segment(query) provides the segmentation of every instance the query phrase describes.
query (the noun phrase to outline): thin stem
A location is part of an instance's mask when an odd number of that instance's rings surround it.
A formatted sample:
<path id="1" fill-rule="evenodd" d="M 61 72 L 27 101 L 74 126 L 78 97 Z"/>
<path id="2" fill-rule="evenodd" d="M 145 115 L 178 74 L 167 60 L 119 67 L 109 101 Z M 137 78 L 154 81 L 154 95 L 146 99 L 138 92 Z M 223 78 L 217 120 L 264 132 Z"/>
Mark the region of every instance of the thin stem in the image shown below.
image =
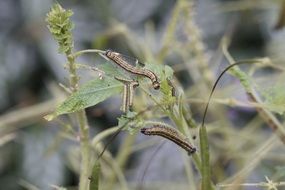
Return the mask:
<path id="1" fill-rule="evenodd" d="M 110 135 L 111 135 L 117 131 L 117 130 L 121 128 L 119 126 L 115 126 L 115 127 L 110 128 L 103 131 L 95 136 L 92 141 L 92 146 L 96 147 L 97 143 L 101 142 L 102 140 L 103 139 Z"/>
<path id="2" fill-rule="evenodd" d="M 87 190 L 89 185 L 90 164 L 90 155 L 89 134 L 89 128 L 86 116 L 85 110 L 81 110 L 77 112 L 76 113 L 77 121 L 79 126 L 80 140 L 81 159 L 80 176 L 79 186 L 79 190 Z M 78 86 L 79 78 L 76 71 L 75 56 L 70 53 L 67 55 L 69 72 L 70 77 L 69 80 L 72 91 L 75 92 L 78 90 Z"/>
<path id="3" fill-rule="evenodd" d="M 123 171 L 129 158 L 129 156 L 132 150 L 132 145 L 133 145 L 136 138 L 136 135 L 132 135 L 128 134 L 124 139 L 124 141 L 120 147 L 118 153 L 114 162 L 117 163 L 119 168 Z M 108 185 L 106 189 L 114 189 L 115 182 L 115 178 L 116 176 L 113 172 L 112 174 L 108 176 Z M 126 188 L 127 190 L 127 187 Z"/>
<path id="4" fill-rule="evenodd" d="M 104 149 L 105 154 L 103 155 L 102 153 L 102 157 L 105 162 L 110 166 L 116 175 L 119 183 L 121 186 L 121 188 L 119 189 L 126 190 L 128 189 L 126 180 L 122 171 L 118 164 L 114 159 L 111 154 L 107 149 L 105 152 L 105 147 L 103 147 L 103 144 L 99 142 L 99 144 L 98 142 L 95 148 L 93 145 L 93 149 L 98 153 L 102 152 Z"/>
<path id="5" fill-rule="evenodd" d="M 85 110 L 82 110 L 76 113 L 79 125 L 80 133 L 80 139 L 81 159 L 81 166 L 80 175 L 79 190 L 84 190 L 88 189 L 89 184 L 90 166 L 90 154 L 89 135 L 89 127 L 88 127 L 86 115 Z"/>
<path id="6" fill-rule="evenodd" d="M 271 135 L 263 144 L 258 147 L 246 161 L 245 165 L 242 169 L 232 176 L 223 182 L 225 184 L 230 183 L 235 184 L 239 183 L 240 180 L 246 178 L 246 176 L 250 175 L 250 174 L 258 165 L 264 157 L 268 155 L 270 150 L 276 145 L 277 141 L 275 135 Z"/>
<path id="7" fill-rule="evenodd" d="M 99 53 L 97 54 L 101 53 L 105 53 L 105 51 L 96 49 L 88 49 L 84 50 L 78 51 L 73 54 L 74 58 L 76 58 L 82 55 L 82 54 L 89 53 Z"/>

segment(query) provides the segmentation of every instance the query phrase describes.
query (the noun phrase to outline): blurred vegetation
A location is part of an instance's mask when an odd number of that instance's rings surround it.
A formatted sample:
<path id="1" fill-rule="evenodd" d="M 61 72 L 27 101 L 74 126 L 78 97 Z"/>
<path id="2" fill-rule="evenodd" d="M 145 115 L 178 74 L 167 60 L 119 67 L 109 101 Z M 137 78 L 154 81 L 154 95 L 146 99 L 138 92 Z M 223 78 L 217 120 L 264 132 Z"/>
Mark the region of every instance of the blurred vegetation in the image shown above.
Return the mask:
<path id="1" fill-rule="evenodd" d="M 67 1 L 60 1 L 60 6 L 51 1 L 0 1 L 1 46 L 0 93 L 0 143 L 0 189 L 110 189 L 204 189 L 244 189 L 248 190 L 263 189 L 285 189 L 285 158 L 284 149 L 285 137 L 284 114 L 285 107 L 284 60 L 284 10 L 284 1 L 248 0 L 233 1 L 211 0 L 192 1 L 188 0 L 165 0 L 129 1 L 125 0 Z M 158 76 L 161 88 L 154 90 L 149 79 L 129 74 L 97 54 L 109 49 L 137 59 Z M 167 140 L 156 136 L 144 136 L 139 132 L 139 128 L 152 126 L 157 124 L 174 127 L 187 137 L 187 141 L 197 148 L 197 152 L 189 156 L 184 150 Z M 114 78 L 114 75 L 139 81 L 140 86 L 135 90 L 133 110 L 124 113 L 120 110 L 124 84 Z M 228 66 L 240 62 L 245 64 L 232 67 L 220 80 L 213 94 L 204 124 L 203 114 L 213 86 L 220 73 Z"/>

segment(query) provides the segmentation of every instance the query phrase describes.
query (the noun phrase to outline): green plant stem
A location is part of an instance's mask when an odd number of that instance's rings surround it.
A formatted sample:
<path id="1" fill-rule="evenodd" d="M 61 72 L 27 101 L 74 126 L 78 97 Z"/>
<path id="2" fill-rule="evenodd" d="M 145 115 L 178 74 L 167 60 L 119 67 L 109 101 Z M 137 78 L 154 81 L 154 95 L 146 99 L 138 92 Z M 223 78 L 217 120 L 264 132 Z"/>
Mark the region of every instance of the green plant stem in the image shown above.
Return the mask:
<path id="1" fill-rule="evenodd" d="M 187 177 L 188 182 L 189 190 L 196 190 L 198 189 L 195 182 L 194 171 L 194 170 L 191 166 L 191 159 L 193 159 L 188 156 L 184 154 L 183 156 L 182 156 L 185 167 L 185 173 Z"/>
<path id="2" fill-rule="evenodd" d="M 237 172 L 235 174 L 224 181 L 223 184 L 230 184 L 228 183 L 235 184 L 239 184 L 241 179 L 245 179 L 260 163 L 270 152 L 277 143 L 277 141 L 275 135 L 271 135 L 264 143 L 259 146 L 256 150 L 252 151 L 252 155 L 247 158 L 244 164 L 244 167 Z"/>
<path id="3" fill-rule="evenodd" d="M 116 175 L 119 183 L 120 183 L 121 187 L 119 188 L 123 190 L 128 190 L 127 185 L 127 183 L 123 173 L 120 167 L 116 161 L 114 159 L 111 154 L 107 149 L 103 155 L 102 154 L 102 159 L 111 167 L 113 171 Z M 104 148 L 102 143 L 98 142 L 95 147 L 94 145 L 93 148 L 97 153 L 98 153 L 102 152 Z M 109 181 L 108 182 L 109 184 Z"/>
<path id="4" fill-rule="evenodd" d="M 87 124 L 87 120 L 85 111 L 84 110 L 80 110 L 82 111 L 77 112 L 77 119 L 79 124 L 80 134 L 80 141 L 81 157 L 82 161 L 81 159 L 80 179 L 79 184 L 79 190 L 84 190 L 88 189 L 89 184 L 90 166 L 90 155 L 89 136 L 89 128 Z"/>
<path id="5" fill-rule="evenodd" d="M 190 111 L 188 108 L 187 110 L 185 106 L 182 106 L 182 111 L 183 117 L 185 120 L 188 126 L 188 127 L 193 128 L 197 128 L 196 122 L 195 121 L 192 117 L 191 113 L 189 113 Z"/>
<path id="6" fill-rule="evenodd" d="M 181 132 L 190 139 L 192 138 L 190 133 L 188 129 L 184 119 L 182 119 L 182 118 L 179 114 L 179 117 L 176 117 L 174 113 L 172 112 L 174 111 L 170 111 L 168 114 L 169 116 L 176 125 L 179 131 Z"/>
<path id="7" fill-rule="evenodd" d="M 204 80 L 207 87 L 211 86 L 214 79 L 214 76 L 210 69 L 209 65 L 209 59 L 206 53 L 206 49 L 202 39 L 202 37 L 200 29 L 195 22 L 195 20 L 194 16 L 195 12 L 194 1 L 188 1 L 188 4 L 186 9 L 184 9 L 186 13 L 185 17 L 187 18 L 187 21 L 185 29 L 186 34 L 191 34 L 191 36 L 189 39 L 190 44 L 189 48 L 190 50 L 194 55 L 193 59 L 195 59 L 195 62 L 200 63 L 197 66 Z"/>
<path id="8" fill-rule="evenodd" d="M 118 126 L 114 126 L 116 127 L 112 127 L 105 130 L 97 134 L 92 140 L 92 146 L 96 147 L 97 143 L 101 142 L 102 140 L 108 136 L 112 135 L 113 133 L 117 132 L 118 128 L 119 129 L 121 128 Z"/>
<path id="9" fill-rule="evenodd" d="M 105 53 L 105 51 L 96 49 L 85 49 L 87 50 L 82 50 L 74 53 L 73 56 L 75 58 L 76 58 L 81 55 L 87 53 Z"/>
<path id="10" fill-rule="evenodd" d="M 131 153 L 132 149 L 132 145 L 133 145 L 136 138 L 136 135 L 132 135 L 128 134 L 127 135 L 124 139 L 124 141 L 121 145 L 119 149 L 118 153 L 115 160 L 114 160 L 118 165 L 120 169 L 120 170 L 124 171 L 124 169 L 128 160 L 129 156 Z M 107 189 L 114 189 L 116 175 L 113 173 L 109 176 L 108 177 L 108 184 L 109 184 Z"/>
<path id="11" fill-rule="evenodd" d="M 80 140 L 81 160 L 79 188 L 79 190 L 87 190 L 89 185 L 90 165 L 90 155 L 89 134 L 89 128 L 86 116 L 85 110 L 81 110 L 77 112 L 76 113 L 77 121 L 79 126 Z M 71 89 L 74 93 L 78 90 L 78 86 L 79 78 L 76 71 L 75 57 L 70 53 L 67 55 L 69 72 L 70 77 L 69 77 Z"/>
<path id="12" fill-rule="evenodd" d="M 202 169 L 201 173 L 202 175 L 202 190 L 209 190 L 214 188 L 211 185 L 211 178 L 210 163 L 209 146 L 207 134 L 207 130 L 205 126 L 203 124 L 200 128 L 199 134 L 200 138 L 201 157 Z"/>
<path id="13" fill-rule="evenodd" d="M 177 1 L 175 6 L 172 12 L 172 15 L 164 34 L 162 44 L 163 44 L 162 48 L 159 53 L 158 57 L 158 61 L 159 63 L 163 63 L 163 61 L 165 58 L 172 44 L 174 38 L 175 32 L 176 27 L 178 23 L 181 10 L 184 6 L 185 2 L 188 2 L 184 0 L 180 0 L 178 1 Z"/>
<path id="14" fill-rule="evenodd" d="M 70 53 L 69 55 L 67 55 L 68 62 L 69 76 L 69 80 L 70 86 L 72 91 L 75 92 L 78 90 L 78 85 L 79 77 L 77 76 L 76 67 L 75 60 L 74 55 L 73 57 Z"/>

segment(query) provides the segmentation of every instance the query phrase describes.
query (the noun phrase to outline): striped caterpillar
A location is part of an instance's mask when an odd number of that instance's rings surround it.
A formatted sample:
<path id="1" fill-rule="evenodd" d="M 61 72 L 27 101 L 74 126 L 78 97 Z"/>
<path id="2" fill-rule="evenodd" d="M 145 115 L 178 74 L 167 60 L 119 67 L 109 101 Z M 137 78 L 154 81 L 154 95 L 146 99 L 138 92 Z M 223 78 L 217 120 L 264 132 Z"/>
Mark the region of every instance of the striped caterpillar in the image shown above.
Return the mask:
<path id="1" fill-rule="evenodd" d="M 139 86 L 139 83 L 137 81 L 129 80 L 117 77 L 113 77 L 117 80 L 123 83 L 124 84 L 123 99 L 123 104 L 122 109 L 125 113 L 129 110 L 131 110 L 133 105 L 134 89 Z"/>
<path id="2" fill-rule="evenodd" d="M 127 71 L 134 74 L 144 76 L 148 78 L 152 81 L 153 88 L 155 89 L 159 89 L 160 87 L 160 83 L 158 82 L 158 78 L 155 73 L 147 69 L 141 68 L 137 68 L 128 63 L 122 54 L 115 52 L 111 50 L 107 50 L 104 54 L 105 56 L 122 68 Z"/>
<path id="3" fill-rule="evenodd" d="M 176 144 L 187 151 L 189 155 L 190 155 L 196 152 L 196 148 L 193 146 L 187 141 L 185 136 L 180 133 L 180 132 L 173 128 L 160 125 L 155 125 L 152 127 L 146 128 L 142 128 L 141 131 L 144 135 L 148 135 L 150 136 L 155 135 L 163 137 L 167 139 L 168 139 Z"/>

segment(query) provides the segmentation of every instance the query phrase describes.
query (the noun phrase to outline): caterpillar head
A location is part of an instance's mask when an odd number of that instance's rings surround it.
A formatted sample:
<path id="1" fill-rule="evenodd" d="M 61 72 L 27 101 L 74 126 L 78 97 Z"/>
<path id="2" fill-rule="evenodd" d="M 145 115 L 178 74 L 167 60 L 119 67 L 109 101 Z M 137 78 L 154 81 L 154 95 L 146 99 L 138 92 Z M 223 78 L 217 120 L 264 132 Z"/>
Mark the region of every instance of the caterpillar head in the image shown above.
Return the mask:
<path id="1" fill-rule="evenodd" d="M 160 88 L 160 83 L 158 81 L 154 81 L 152 84 L 154 89 L 157 90 Z"/>

